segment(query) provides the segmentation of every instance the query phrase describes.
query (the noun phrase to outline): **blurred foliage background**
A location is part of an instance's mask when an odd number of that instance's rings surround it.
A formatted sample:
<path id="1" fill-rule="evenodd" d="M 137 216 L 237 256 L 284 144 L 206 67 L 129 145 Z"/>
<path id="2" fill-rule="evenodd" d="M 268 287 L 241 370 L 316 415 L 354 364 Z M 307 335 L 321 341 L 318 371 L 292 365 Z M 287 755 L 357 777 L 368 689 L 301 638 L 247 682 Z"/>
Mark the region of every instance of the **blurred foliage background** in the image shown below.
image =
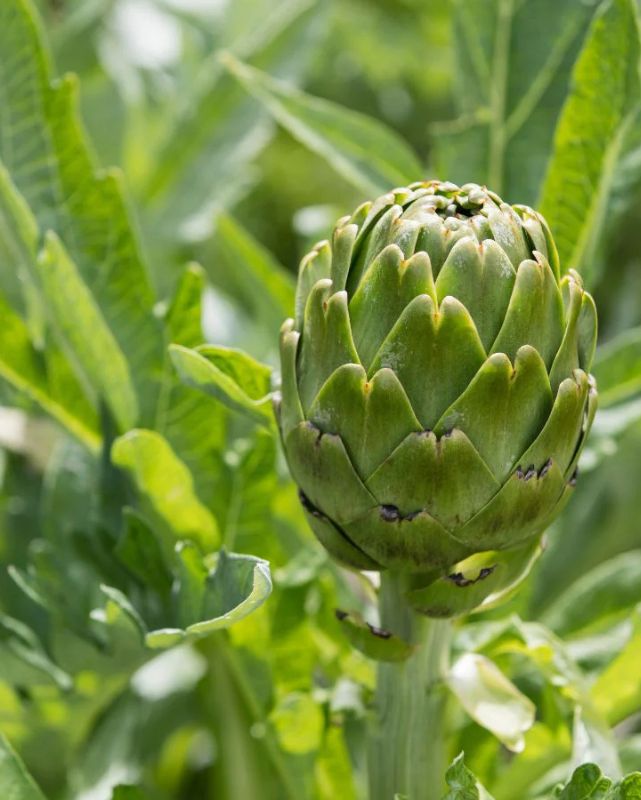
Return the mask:
<path id="1" fill-rule="evenodd" d="M 461 752 L 497 800 L 541 798 L 578 763 L 594 759 L 613 775 L 641 767 L 641 542 L 638 507 L 641 478 L 641 109 L 637 7 L 629 0 L 254 0 L 37 0 L 41 34 L 22 0 L 3 0 L 0 17 L 0 156 L 3 162 L 0 288 L 4 320 L 0 431 L 0 727 L 49 799 L 364 798 L 363 736 L 374 677 L 374 664 L 351 649 L 334 615 L 335 607 L 357 609 L 374 621 L 372 583 L 333 567 L 308 532 L 269 420 L 267 370 L 219 346 L 236 347 L 275 368 L 278 327 L 292 309 L 296 265 L 312 243 L 328 236 L 335 220 L 365 199 L 401 183 L 427 178 L 487 183 L 509 202 L 540 206 L 556 232 L 563 263 L 581 271 L 600 308 L 600 345 L 596 369 L 603 399 L 574 500 L 549 535 L 547 550 L 527 584 L 510 604 L 457 624 L 456 656 L 473 651 L 509 677 L 509 684 L 477 674 L 469 687 L 450 687 L 467 712 L 452 702 L 448 753 Z M 78 104 L 88 146 L 41 86 L 70 71 L 79 78 Z M 119 167 L 124 175 L 125 206 L 109 205 L 109 179 L 74 199 L 73 181 L 87 186 L 86 146 L 96 169 Z M 512 714 L 500 730 L 469 695 L 511 702 Z M 41 244 L 59 282 L 27 278 Z M 252 614 L 237 611 L 248 598 L 257 605 L 270 593 L 262 563 L 248 557 L 269 560 L 275 593 Z M 192 625 L 229 615 L 236 625 L 212 624 L 206 637 L 183 633 Z M 14 779 L 28 799 L 41 797 L 17 765 Z M 249 558 L 223 563 L 207 558 L 220 546 Z M 121 347 L 134 380 L 124 380 L 115 348 Z M 88 297 L 94 296 L 116 341 L 105 332 Z M 220 371 L 243 387 L 231 400 Z M 48 230 L 56 232 L 78 269 L 71 267 Z M 52 73 L 38 60 L 46 39 Z M 36 221 L 32 223 L 13 189 L 24 195 Z M 219 347 L 192 354 L 205 341 Z M 7 744 L 1 763 L 14 763 Z"/>

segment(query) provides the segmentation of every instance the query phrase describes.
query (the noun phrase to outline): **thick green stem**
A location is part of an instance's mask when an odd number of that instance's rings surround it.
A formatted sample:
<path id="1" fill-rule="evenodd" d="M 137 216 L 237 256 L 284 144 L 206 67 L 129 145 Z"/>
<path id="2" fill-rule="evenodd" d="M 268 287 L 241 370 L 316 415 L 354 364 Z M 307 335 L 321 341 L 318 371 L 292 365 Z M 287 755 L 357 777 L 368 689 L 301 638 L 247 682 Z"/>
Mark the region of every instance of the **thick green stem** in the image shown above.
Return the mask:
<path id="1" fill-rule="evenodd" d="M 398 663 L 381 663 L 378 668 L 374 718 L 371 727 L 369 753 L 370 800 L 393 800 L 396 794 L 408 796 L 409 800 L 440 800 L 443 794 L 445 760 L 443 723 L 446 695 L 443 677 L 448 666 L 451 632 L 451 625 L 448 621 L 432 620 L 417 615 L 408 605 L 403 596 L 401 580 L 395 575 L 383 573 L 381 577 L 380 602 L 381 626 L 417 645 L 416 650 L 408 660 Z"/>

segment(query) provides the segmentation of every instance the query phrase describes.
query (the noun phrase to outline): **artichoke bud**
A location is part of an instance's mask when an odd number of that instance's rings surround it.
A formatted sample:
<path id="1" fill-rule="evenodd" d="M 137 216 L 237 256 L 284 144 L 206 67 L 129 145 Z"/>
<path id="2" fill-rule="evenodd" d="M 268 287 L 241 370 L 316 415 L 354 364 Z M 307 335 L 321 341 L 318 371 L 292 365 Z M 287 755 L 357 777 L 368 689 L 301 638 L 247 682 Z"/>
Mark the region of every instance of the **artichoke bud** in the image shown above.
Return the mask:
<path id="1" fill-rule="evenodd" d="M 589 372 L 595 349 L 597 321 L 594 303 L 575 271 L 562 275 L 554 242 L 544 218 L 529 207 L 508 205 L 486 187 L 430 181 L 395 189 L 338 221 L 331 242 L 319 242 L 301 262 L 296 299 L 296 319 L 286 321 L 281 332 L 281 389 L 277 396 L 277 416 L 285 453 L 310 525 L 319 540 L 338 561 L 356 569 L 404 572 L 410 600 L 423 613 L 439 617 L 462 613 L 506 593 L 526 573 L 540 549 L 541 534 L 565 504 L 575 485 L 577 462 L 596 409 L 596 388 Z"/>

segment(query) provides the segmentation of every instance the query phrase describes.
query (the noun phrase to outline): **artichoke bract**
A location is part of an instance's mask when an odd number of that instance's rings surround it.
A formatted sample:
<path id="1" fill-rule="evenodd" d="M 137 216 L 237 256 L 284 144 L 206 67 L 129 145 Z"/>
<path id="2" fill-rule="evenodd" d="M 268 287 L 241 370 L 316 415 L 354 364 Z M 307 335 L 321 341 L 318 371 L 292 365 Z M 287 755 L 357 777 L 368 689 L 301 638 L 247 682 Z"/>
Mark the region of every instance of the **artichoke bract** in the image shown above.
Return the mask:
<path id="1" fill-rule="evenodd" d="M 319 242 L 301 262 L 296 297 L 296 318 L 285 321 L 281 333 L 281 387 L 276 396 L 276 412 L 286 457 L 311 527 L 326 549 L 341 563 L 361 570 L 392 570 L 406 575 L 407 596 L 418 610 L 434 617 L 465 612 L 509 590 L 527 571 L 540 548 L 541 535 L 566 502 L 576 482 L 577 461 L 596 410 L 596 388 L 589 372 L 595 349 L 597 323 L 595 305 L 575 271 L 562 275 L 551 232 L 541 215 L 526 206 L 510 206 L 485 187 L 430 181 L 395 189 L 338 221 L 331 242 Z"/>

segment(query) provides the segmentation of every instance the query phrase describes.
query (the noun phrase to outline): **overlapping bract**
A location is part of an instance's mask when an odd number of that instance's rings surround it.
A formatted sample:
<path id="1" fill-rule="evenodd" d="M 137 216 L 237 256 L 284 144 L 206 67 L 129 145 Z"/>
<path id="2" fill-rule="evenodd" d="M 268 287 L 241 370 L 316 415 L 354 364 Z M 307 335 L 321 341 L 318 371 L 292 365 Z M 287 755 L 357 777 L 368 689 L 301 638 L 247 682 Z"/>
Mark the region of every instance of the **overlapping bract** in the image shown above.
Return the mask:
<path id="1" fill-rule="evenodd" d="M 416 605 L 427 614 L 454 614 L 506 589 L 530 564 L 543 530 L 563 506 L 574 485 L 578 457 L 596 409 L 596 390 L 589 373 L 596 340 L 596 311 L 576 272 L 562 277 L 553 240 L 543 217 L 527 207 L 506 205 L 493 193 L 472 183 L 462 187 L 434 181 L 392 191 L 337 222 L 332 242 L 321 242 L 301 261 L 295 318 L 283 324 L 281 340 L 282 385 L 276 409 L 286 455 L 314 533 L 337 560 L 360 569 L 392 569 L 409 574 Z M 466 587 L 466 601 L 450 598 Z"/>

